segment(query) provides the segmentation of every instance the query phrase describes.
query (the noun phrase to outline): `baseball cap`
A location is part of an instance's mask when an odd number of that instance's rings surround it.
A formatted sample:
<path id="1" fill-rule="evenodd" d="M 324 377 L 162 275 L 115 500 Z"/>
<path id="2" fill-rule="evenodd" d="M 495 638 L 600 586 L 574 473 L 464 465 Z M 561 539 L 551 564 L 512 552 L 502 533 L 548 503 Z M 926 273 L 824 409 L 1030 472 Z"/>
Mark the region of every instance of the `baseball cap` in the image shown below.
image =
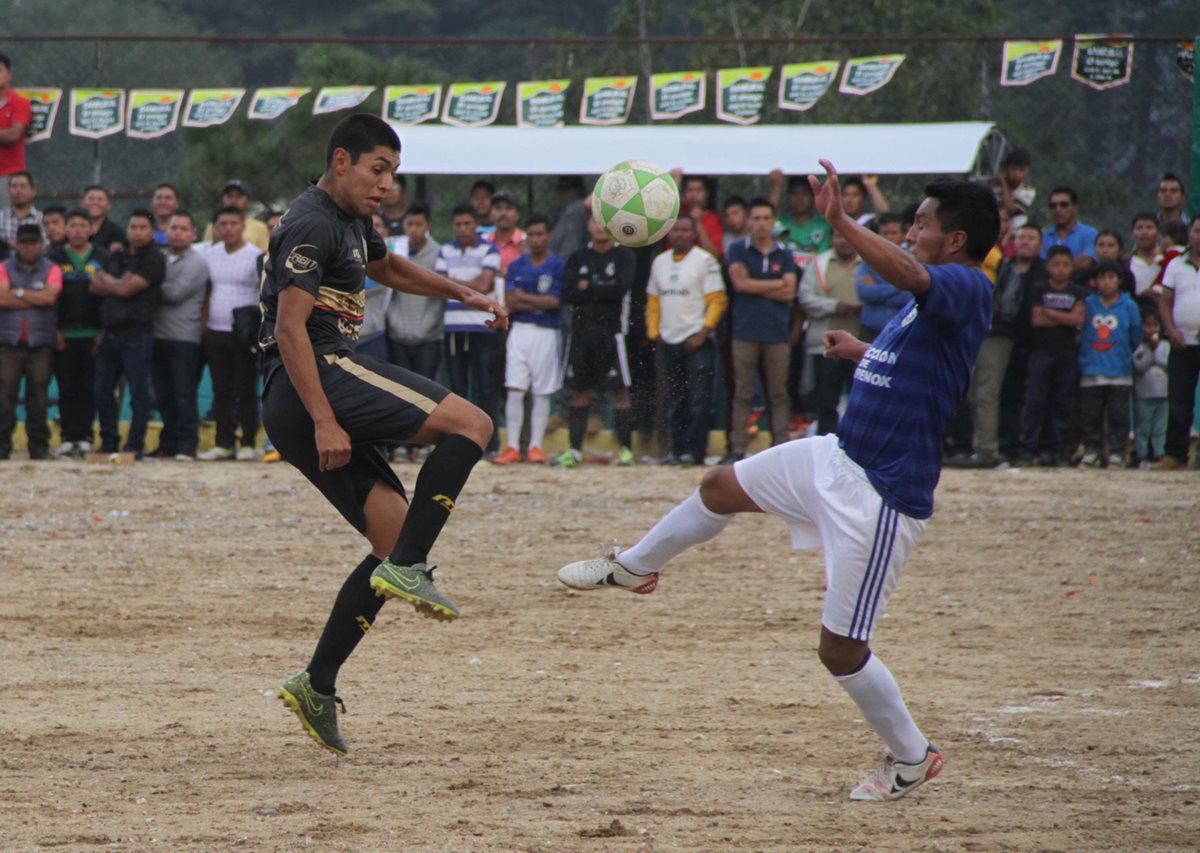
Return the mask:
<path id="1" fill-rule="evenodd" d="M 493 207 L 498 203 L 505 202 L 515 207 L 519 208 L 519 204 L 517 198 L 513 193 L 506 191 L 500 191 L 492 194 L 491 204 Z"/>
<path id="2" fill-rule="evenodd" d="M 221 193 L 224 194 L 232 190 L 236 190 L 248 196 L 251 195 L 247 184 L 238 179 L 234 179 L 227 182 L 222 188 Z"/>
<path id="3" fill-rule="evenodd" d="M 41 229 L 37 224 L 21 224 L 16 230 L 15 238 L 16 242 L 38 242 L 42 241 L 43 237 Z"/>

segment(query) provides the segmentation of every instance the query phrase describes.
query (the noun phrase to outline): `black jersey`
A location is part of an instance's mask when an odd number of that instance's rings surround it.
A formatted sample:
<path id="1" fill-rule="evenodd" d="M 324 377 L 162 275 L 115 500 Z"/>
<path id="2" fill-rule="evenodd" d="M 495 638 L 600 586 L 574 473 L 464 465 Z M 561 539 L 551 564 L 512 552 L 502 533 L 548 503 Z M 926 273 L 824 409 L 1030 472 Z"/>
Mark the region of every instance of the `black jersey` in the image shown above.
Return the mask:
<path id="1" fill-rule="evenodd" d="M 351 216 L 337 206 L 325 191 L 313 185 L 293 201 L 272 234 L 263 265 L 260 283 L 260 299 L 263 317 L 260 333 L 260 345 L 264 353 L 268 374 L 279 362 L 275 326 L 280 292 L 289 285 L 297 286 L 315 297 L 316 303 L 306 325 L 315 355 L 352 352 L 362 324 L 365 304 L 364 287 L 366 265 L 387 256 L 387 246 L 373 228 L 370 220 Z"/>
<path id="2" fill-rule="evenodd" d="M 590 245 L 571 254 L 566 263 L 562 281 L 562 301 L 573 306 L 575 322 L 599 326 L 613 334 L 627 332 L 630 296 L 637 261 L 631 249 L 616 244 L 604 253 L 597 252 Z M 588 280 L 586 290 L 579 290 L 580 279 Z"/>

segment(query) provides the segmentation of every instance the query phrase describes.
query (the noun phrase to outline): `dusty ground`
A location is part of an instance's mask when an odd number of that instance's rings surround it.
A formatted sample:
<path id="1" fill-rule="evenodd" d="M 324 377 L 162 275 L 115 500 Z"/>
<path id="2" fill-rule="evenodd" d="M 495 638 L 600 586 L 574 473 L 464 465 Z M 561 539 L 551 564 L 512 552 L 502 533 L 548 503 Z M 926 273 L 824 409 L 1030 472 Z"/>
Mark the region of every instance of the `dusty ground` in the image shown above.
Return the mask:
<path id="1" fill-rule="evenodd" d="M 437 625 L 391 603 L 341 677 L 351 757 L 340 761 L 316 747 L 273 695 L 283 677 L 304 664 L 341 580 L 366 549 L 313 490 L 285 465 L 143 463 L 129 467 L 13 461 L 0 466 L 5 509 L 0 540 L 0 849 L 691 851 L 738 850 L 1184 850 L 1200 846 L 1200 480 L 1196 475 L 1090 471 L 946 472 L 938 509 L 876 637 L 876 648 L 900 679 L 916 718 L 947 755 L 946 771 L 933 783 L 897 805 L 850 804 L 845 792 L 871 765 L 877 744 L 850 702 L 820 669 L 814 653 L 823 580 L 817 552 L 791 553 L 783 524 L 768 518 L 742 518 L 718 539 L 677 561 L 654 596 L 566 593 L 553 569 L 613 538 L 628 542 L 694 487 L 695 471 L 655 468 L 478 470 L 435 554 L 441 584 L 465 609 L 458 624 Z"/>

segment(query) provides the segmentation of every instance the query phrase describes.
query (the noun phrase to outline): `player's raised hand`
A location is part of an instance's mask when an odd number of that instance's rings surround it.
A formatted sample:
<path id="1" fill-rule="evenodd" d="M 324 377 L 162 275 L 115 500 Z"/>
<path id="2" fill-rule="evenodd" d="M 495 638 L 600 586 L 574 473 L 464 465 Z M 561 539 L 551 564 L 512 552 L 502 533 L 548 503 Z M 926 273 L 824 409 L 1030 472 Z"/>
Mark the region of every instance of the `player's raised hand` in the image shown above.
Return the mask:
<path id="1" fill-rule="evenodd" d="M 808 179 L 814 195 L 814 203 L 819 213 L 832 225 L 836 225 L 844 216 L 842 205 L 840 185 L 836 169 L 830 161 L 821 158 L 820 162 L 826 173 L 826 180 L 822 185 L 816 176 L 810 175 Z"/>
<path id="2" fill-rule="evenodd" d="M 464 294 L 461 300 L 466 307 L 491 313 L 494 317 L 486 322 L 487 327 L 495 329 L 507 329 L 509 325 L 508 312 L 504 306 L 488 296 L 473 291 Z"/>

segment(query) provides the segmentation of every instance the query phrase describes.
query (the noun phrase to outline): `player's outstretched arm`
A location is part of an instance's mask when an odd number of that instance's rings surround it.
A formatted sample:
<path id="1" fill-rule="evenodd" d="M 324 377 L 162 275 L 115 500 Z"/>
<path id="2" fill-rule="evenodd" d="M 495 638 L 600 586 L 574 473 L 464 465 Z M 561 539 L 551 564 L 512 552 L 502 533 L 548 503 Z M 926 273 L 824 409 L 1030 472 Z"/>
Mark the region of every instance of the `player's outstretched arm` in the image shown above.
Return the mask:
<path id="1" fill-rule="evenodd" d="M 863 261 L 883 280 L 898 288 L 921 296 L 930 288 L 930 278 L 927 270 L 909 253 L 866 228 L 844 214 L 836 169 L 830 161 L 822 159 L 820 163 L 826 171 L 826 180 L 822 185 L 815 176 L 809 176 L 817 208 L 832 226 L 840 232 L 854 247 Z"/>
<path id="2" fill-rule="evenodd" d="M 467 307 L 491 313 L 494 318 L 486 324 L 493 328 L 508 328 L 508 312 L 500 303 L 462 283 L 455 282 L 393 253 L 367 265 L 367 273 L 374 281 L 398 291 L 450 300 L 459 300 Z"/>
<path id="3" fill-rule="evenodd" d="M 824 351 L 824 357 L 832 359 L 847 359 L 858 363 L 869 348 L 869 344 L 858 339 L 845 330 L 834 330 L 826 333 L 823 339 Z"/>

